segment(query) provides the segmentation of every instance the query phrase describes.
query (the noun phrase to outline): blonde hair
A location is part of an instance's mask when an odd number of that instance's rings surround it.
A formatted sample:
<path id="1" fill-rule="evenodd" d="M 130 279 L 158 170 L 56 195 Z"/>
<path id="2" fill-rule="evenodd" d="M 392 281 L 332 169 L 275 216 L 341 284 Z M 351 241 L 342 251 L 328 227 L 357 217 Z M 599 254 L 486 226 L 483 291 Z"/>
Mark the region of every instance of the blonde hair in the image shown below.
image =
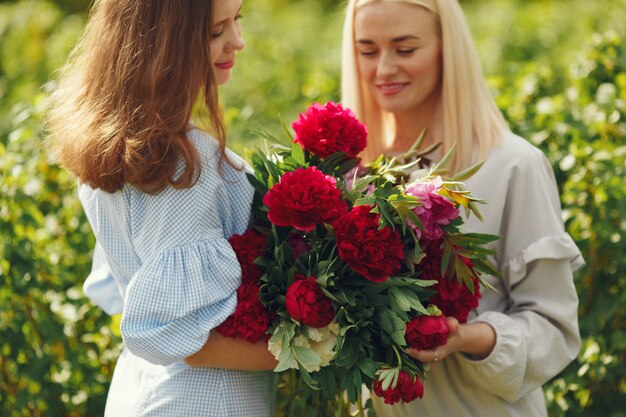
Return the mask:
<path id="1" fill-rule="evenodd" d="M 129 183 L 153 195 L 167 187 L 188 188 L 194 184 L 201 168 L 197 151 L 187 136 L 194 106 L 200 97 L 201 111 L 208 114 L 208 125 L 220 144 L 220 155 L 230 163 L 225 154 L 225 134 L 210 57 L 210 36 L 213 1 L 143 0 L 95 0 L 85 31 L 58 78 L 56 87 L 48 102 L 46 118 L 47 140 L 56 161 L 77 176 L 83 183 L 113 193 Z M 175 178 L 177 166 L 182 160 L 185 165 L 183 172 Z"/>
<path id="2" fill-rule="evenodd" d="M 445 153 L 455 142 L 457 150 L 449 168 L 455 172 L 467 167 L 485 157 L 488 151 L 499 142 L 508 127 L 486 85 L 470 32 L 457 0 L 349 0 L 344 23 L 342 61 L 342 103 L 352 109 L 368 127 L 368 146 L 361 156 L 367 161 L 374 159 L 383 151 L 383 144 L 388 137 L 394 134 L 393 116 L 380 108 L 359 75 L 355 43 L 354 22 L 356 10 L 365 4 L 399 2 L 423 7 L 432 13 L 438 28 L 442 46 L 442 85 L 443 137 L 442 146 Z"/>

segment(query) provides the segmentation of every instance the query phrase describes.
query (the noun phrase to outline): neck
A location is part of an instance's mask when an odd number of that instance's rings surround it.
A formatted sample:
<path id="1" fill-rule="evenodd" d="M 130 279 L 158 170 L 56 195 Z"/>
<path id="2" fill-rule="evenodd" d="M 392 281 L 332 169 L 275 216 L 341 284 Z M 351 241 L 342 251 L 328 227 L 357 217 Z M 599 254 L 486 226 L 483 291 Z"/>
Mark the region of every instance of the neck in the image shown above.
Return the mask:
<path id="1" fill-rule="evenodd" d="M 405 152 L 412 146 L 426 128 L 426 133 L 421 148 L 424 149 L 442 140 L 442 121 L 439 106 L 435 105 L 423 106 L 420 111 L 415 111 L 399 113 L 394 113 L 395 129 L 395 136 L 388 145 L 388 150 L 396 152 Z"/>

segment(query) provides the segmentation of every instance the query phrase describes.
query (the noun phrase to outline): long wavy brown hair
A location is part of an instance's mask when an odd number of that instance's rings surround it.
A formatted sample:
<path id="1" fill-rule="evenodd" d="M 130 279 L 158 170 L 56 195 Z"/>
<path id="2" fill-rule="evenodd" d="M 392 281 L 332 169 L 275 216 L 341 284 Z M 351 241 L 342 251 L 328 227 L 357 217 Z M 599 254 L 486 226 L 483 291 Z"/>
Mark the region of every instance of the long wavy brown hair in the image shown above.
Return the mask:
<path id="1" fill-rule="evenodd" d="M 49 101 L 46 119 L 47 140 L 57 162 L 76 175 L 82 182 L 109 192 L 115 192 L 128 183 L 154 195 L 167 187 L 186 188 L 194 185 L 201 168 L 198 152 L 187 137 L 195 104 L 199 103 L 207 127 L 220 143 L 220 157 L 230 163 L 225 153 L 225 132 L 210 57 L 210 36 L 213 0 L 95 0 L 83 36 L 61 72 Z M 181 175 L 175 175 L 181 157 L 186 165 Z"/>

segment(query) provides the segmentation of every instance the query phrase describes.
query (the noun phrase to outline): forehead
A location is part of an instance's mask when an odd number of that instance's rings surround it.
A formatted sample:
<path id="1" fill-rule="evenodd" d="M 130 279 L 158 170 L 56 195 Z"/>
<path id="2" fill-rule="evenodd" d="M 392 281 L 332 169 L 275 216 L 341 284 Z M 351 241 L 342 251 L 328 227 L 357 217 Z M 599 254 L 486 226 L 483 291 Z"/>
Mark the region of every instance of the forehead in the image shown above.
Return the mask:
<path id="1" fill-rule="evenodd" d="M 355 13 L 355 36 L 357 40 L 362 38 L 377 37 L 388 38 L 392 39 L 398 36 L 411 35 L 415 35 L 421 37 L 430 34 L 435 34 L 435 21 L 430 11 L 418 5 L 399 2 L 376 2 L 369 3 L 358 8 Z"/>
<path id="2" fill-rule="evenodd" d="M 212 0 L 213 14 L 213 22 L 220 22 L 231 18 L 237 14 L 242 5 L 242 0 Z"/>

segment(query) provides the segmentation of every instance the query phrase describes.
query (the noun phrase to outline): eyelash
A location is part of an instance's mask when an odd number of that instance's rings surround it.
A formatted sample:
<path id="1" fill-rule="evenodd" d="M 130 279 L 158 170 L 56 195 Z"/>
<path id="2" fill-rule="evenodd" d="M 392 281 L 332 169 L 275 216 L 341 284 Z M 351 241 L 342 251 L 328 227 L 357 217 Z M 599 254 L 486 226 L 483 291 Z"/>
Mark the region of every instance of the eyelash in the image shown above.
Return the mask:
<path id="1" fill-rule="evenodd" d="M 396 52 L 401 55 L 409 55 L 413 53 L 417 48 L 407 48 L 405 49 L 397 49 Z M 378 51 L 361 51 L 358 53 L 362 56 L 365 56 L 367 56 L 365 57 L 377 55 Z"/>
<path id="2" fill-rule="evenodd" d="M 222 35 L 223 31 L 223 30 L 215 33 L 213 33 L 211 34 L 211 38 L 216 38 Z M 243 17 L 244 16 L 240 13 L 236 15 L 234 20 L 236 21 L 242 19 Z"/>

